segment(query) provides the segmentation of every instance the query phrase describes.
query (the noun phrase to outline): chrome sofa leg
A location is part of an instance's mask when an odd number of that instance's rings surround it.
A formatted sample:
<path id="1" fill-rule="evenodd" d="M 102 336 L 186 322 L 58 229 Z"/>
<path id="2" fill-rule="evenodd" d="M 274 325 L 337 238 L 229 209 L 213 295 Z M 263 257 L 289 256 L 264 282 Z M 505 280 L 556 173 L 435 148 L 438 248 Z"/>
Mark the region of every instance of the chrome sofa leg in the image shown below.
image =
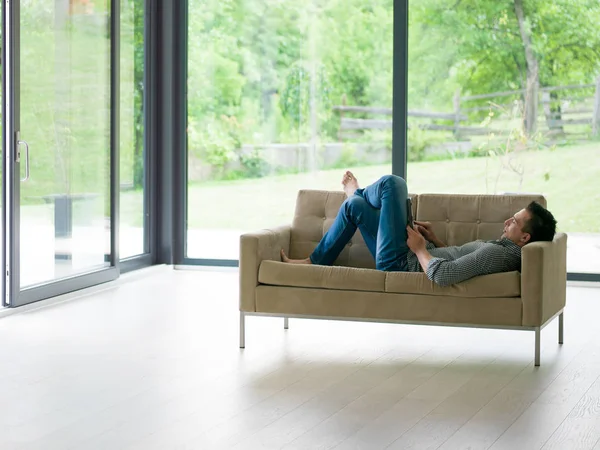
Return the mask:
<path id="1" fill-rule="evenodd" d="M 540 360 L 541 334 L 541 328 L 536 326 L 535 331 L 535 366 L 540 366 Z"/>
<path id="2" fill-rule="evenodd" d="M 559 344 L 563 344 L 564 340 L 564 312 L 561 312 L 559 316 L 559 320 L 558 333 L 559 333 L 558 338 L 558 342 Z"/>
<path id="3" fill-rule="evenodd" d="M 289 321 L 288 317 L 285 317 L 284 320 L 284 329 L 289 329 Z"/>
<path id="4" fill-rule="evenodd" d="M 245 313 L 242 311 L 240 311 L 240 328 L 239 330 L 240 348 L 245 348 Z"/>

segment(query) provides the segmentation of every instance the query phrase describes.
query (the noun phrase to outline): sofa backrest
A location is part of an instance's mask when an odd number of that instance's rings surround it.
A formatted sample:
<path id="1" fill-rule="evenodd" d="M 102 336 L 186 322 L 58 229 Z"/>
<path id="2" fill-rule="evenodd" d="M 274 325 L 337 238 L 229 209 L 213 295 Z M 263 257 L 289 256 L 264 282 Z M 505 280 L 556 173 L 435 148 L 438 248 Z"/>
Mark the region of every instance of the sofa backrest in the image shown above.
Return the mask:
<path id="1" fill-rule="evenodd" d="M 416 215 L 417 220 L 431 222 L 436 235 L 449 246 L 462 244 L 476 240 L 488 240 L 497 239 L 501 236 L 504 225 L 504 221 L 526 206 L 532 201 L 536 201 L 546 208 L 546 200 L 542 195 L 528 194 L 491 195 L 419 194 L 419 204 Z"/>
<path id="2" fill-rule="evenodd" d="M 438 237 L 449 245 L 460 245 L 475 239 L 496 239 L 501 235 L 504 221 L 533 200 L 537 201 L 546 207 L 546 201 L 542 195 L 500 195 L 410 194 L 413 200 L 413 213 L 416 219 L 431 222 Z M 307 258 L 330 227 L 346 197 L 342 191 L 300 190 L 297 197 L 295 214 L 292 225 L 290 252 L 290 258 Z M 342 252 L 334 264 L 353 267 L 374 268 L 375 262 L 358 230 L 348 245 Z"/>

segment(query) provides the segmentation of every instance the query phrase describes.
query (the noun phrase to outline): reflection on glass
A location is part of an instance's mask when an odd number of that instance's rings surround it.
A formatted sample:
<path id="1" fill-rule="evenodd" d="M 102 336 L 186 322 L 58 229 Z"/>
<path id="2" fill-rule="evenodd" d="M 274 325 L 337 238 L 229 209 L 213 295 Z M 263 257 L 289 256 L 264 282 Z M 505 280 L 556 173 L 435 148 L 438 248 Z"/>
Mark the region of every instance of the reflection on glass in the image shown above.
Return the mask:
<path id="1" fill-rule="evenodd" d="M 409 35 L 409 89 L 408 176 L 410 191 L 417 192 L 495 194 L 523 192 L 543 194 L 557 219 L 559 230 L 569 234 L 568 267 L 569 272 L 600 272 L 600 209 L 595 207 L 600 199 L 600 146 L 598 138 L 600 119 L 600 57 L 596 50 L 600 45 L 597 25 L 600 20 L 600 3 L 574 1 L 546 2 L 500 1 L 465 1 L 451 4 L 441 0 L 425 0 L 411 3 Z"/>
<path id="2" fill-rule="evenodd" d="M 144 107 L 143 103 L 144 87 L 144 0 L 121 0 L 120 69 L 120 174 L 121 181 L 120 194 L 120 227 L 119 234 L 120 240 L 119 257 L 125 258 L 145 253 L 144 242 L 144 180 L 145 176 L 144 157 Z"/>
<path id="3" fill-rule="evenodd" d="M 217 0 L 189 2 L 188 77 L 188 163 L 187 256 L 194 258 L 238 259 L 239 233 L 292 222 L 297 191 L 304 188 L 340 190 L 343 171 L 351 168 L 364 185 L 391 171 L 391 123 L 393 47 L 393 0 L 321 0 L 268 2 L 263 0 L 246 0 L 227 5 Z"/>
<path id="4" fill-rule="evenodd" d="M 52 0 L 21 2 L 20 34 L 21 44 L 20 114 L 21 138 L 29 143 L 31 159 L 31 178 L 21 184 L 21 241 L 21 286 L 28 286 L 108 266 L 110 254 L 110 198 L 109 194 L 110 82 L 109 65 L 110 61 L 109 6 L 108 1 L 80 2 L 56 2 Z"/>

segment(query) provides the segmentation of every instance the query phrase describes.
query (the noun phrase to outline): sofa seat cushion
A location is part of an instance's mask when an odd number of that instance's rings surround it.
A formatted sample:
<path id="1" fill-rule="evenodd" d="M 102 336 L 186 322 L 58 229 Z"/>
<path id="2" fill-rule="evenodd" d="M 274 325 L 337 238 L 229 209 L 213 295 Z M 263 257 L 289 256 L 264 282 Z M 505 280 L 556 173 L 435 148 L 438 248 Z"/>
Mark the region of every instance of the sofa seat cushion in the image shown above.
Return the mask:
<path id="1" fill-rule="evenodd" d="M 279 286 L 314 288 L 339 290 L 384 292 L 386 272 L 369 269 L 335 266 L 305 265 L 297 265 L 274 261 L 264 261 L 260 264 L 258 279 L 260 284 Z"/>
<path id="2" fill-rule="evenodd" d="M 399 294 L 321 289 L 259 285 L 256 289 L 256 312 L 260 312 L 292 317 L 296 316 L 341 318 L 389 321 L 467 324 L 475 324 L 481 326 L 520 326 L 522 322 L 522 303 L 520 298 L 475 298 L 443 297 L 427 295 Z"/>
<path id="3" fill-rule="evenodd" d="M 337 266 L 303 265 L 294 265 L 276 261 L 265 260 L 260 264 L 258 280 L 260 284 L 279 286 L 297 287 L 376 292 L 473 298 L 498 298 L 521 297 L 521 277 L 518 271 L 479 276 L 452 286 L 442 287 L 429 280 L 424 273 L 390 272 L 383 272 L 378 270 Z"/>
<path id="4" fill-rule="evenodd" d="M 521 293 L 521 277 L 518 271 L 479 276 L 463 282 L 453 285 L 444 287 L 440 286 L 428 279 L 424 273 L 390 272 L 386 274 L 385 292 L 392 293 L 415 294 L 471 298 L 495 298 L 520 297 Z"/>

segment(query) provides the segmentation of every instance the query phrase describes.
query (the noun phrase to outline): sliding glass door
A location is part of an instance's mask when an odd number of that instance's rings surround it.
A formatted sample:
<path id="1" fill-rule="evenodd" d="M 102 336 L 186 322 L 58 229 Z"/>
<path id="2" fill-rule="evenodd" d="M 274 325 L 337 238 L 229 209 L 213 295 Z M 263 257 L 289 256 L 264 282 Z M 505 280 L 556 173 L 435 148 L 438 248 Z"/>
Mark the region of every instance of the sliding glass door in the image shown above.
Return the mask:
<path id="1" fill-rule="evenodd" d="M 117 207 L 115 189 L 118 171 L 114 169 L 117 153 L 116 139 L 118 114 L 113 106 L 118 99 L 112 68 L 116 60 L 111 31 L 117 22 L 111 13 L 111 1 L 58 0 L 4 1 L 3 90 L 4 207 L 3 212 L 5 287 L 3 302 L 5 306 L 16 306 L 116 278 L 115 255 L 116 225 L 114 215 Z"/>

